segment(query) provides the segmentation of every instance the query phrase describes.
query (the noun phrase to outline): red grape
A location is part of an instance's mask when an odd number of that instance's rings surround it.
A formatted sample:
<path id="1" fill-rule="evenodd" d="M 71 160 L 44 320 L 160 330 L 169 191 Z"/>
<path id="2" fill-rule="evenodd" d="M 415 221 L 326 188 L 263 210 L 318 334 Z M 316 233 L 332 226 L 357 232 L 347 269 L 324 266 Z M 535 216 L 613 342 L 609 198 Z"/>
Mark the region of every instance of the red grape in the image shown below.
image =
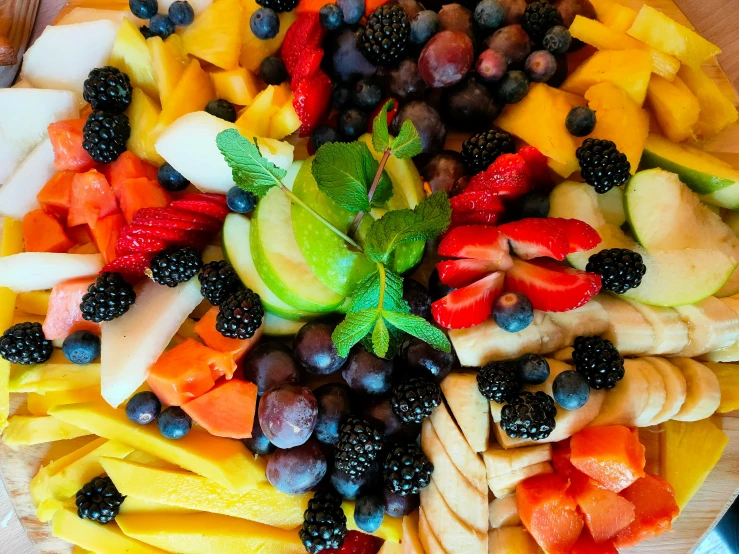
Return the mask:
<path id="1" fill-rule="evenodd" d="M 331 336 L 335 327 L 332 323 L 310 322 L 303 326 L 295 337 L 293 345 L 295 358 L 305 369 L 311 373 L 322 375 L 330 374 L 340 370 L 347 359 L 338 355 Z"/>
<path id="2" fill-rule="evenodd" d="M 259 423 L 266 437 L 278 448 L 291 448 L 303 444 L 310 438 L 316 423 L 318 410 L 316 398 L 308 388 L 288 383 L 283 383 L 272 388 L 265 392 L 259 404 Z"/>
<path id="3" fill-rule="evenodd" d="M 350 389 L 347 385 L 339 383 L 328 383 L 315 389 L 314 393 L 318 407 L 318 413 L 316 425 L 314 430 L 316 438 L 324 444 L 335 444 L 338 439 L 340 425 L 352 412 L 351 406 L 352 402 Z"/>
<path id="4" fill-rule="evenodd" d="M 442 31 L 431 38 L 422 51 L 419 58 L 419 69 L 422 77 L 427 84 L 432 87 L 442 87 L 449 86 L 458 82 L 466 75 L 472 66 L 474 59 L 474 53 L 471 38 L 461 31 Z"/>
<path id="5" fill-rule="evenodd" d="M 532 45 L 529 36 L 521 25 L 509 25 L 498 30 L 486 40 L 486 48 L 496 51 L 505 56 L 509 67 L 522 64 L 530 53 Z"/>
<path id="6" fill-rule="evenodd" d="M 357 392 L 370 395 L 381 394 L 389 390 L 392 384 L 392 378 L 394 367 L 393 361 L 381 358 L 369 353 L 364 347 L 360 346 L 353 350 L 346 365 L 342 371 L 342 375 L 350 387 Z"/>
<path id="7" fill-rule="evenodd" d="M 312 489 L 319 484 L 326 474 L 327 470 L 327 461 L 318 443 L 314 440 L 310 440 L 304 444 L 290 449 L 278 449 L 269 459 L 266 470 L 267 479 L 277 490 L 289 494 L 302 494 Z"/>
<path id="8" fill-rule="evenodd" d="M 291 349 L 279 342 L 264 342 L 259 344 L 247 354 L 243 361 L 244 378 L 256 384 L 258 388 L 258 394 L 262 395 L 265 391 L 282 382 L 292 382 L 297 383 L 299 379 L 299 368 L 293 358 Z"/>

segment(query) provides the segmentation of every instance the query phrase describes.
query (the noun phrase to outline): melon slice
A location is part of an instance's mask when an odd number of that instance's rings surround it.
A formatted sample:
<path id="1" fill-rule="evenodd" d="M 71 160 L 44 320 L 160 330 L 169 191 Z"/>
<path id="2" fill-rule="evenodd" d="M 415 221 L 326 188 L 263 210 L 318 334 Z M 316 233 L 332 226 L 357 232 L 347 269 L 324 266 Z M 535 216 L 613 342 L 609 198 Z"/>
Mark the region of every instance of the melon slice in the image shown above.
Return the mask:
<path id="1" fill-rule="evenodd" d="M 103 260 L 100 254 L 35 253 L 21 253 L 0 258 L 0 287 L 7 287 L 16 292 L 24 292 L 50 289 L 58 284 L 68 280 L 96 275 L 103 268 Z"/>
<path id="2" fill-rule="evenodd" d="M 40 207 L 37 199 L 37 195 L 48 181 L 53 177 L 56 172 L 54 165 L 54 152 L 50 140 L 46 138 L 34 148 L 28 156 L 9 177 L 5 185 L 0 190 L 0 215 L 21 219 L 29 212 Z"/>

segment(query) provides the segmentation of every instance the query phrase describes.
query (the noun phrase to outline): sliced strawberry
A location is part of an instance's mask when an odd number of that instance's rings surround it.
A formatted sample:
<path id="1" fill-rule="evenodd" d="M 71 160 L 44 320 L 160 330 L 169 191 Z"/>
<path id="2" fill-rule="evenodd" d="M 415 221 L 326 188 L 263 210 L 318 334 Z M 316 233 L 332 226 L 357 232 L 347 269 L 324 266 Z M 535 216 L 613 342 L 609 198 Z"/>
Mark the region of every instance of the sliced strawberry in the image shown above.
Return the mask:
<path id="1" fill-rule="evenodd" d="M 102 268 L 101 273 L 108 272 L 120 273 L 127 281 L 132 281 L 145 276 L 145 271 L 149 268 L 151 259 L 153 258 L 153 254 L 143 253 L 136 253 L 117 257 Z"/>
<path id="2" fill-rule="evenodd" d="M 322 552 L 325 554 L 377 554 L 381 541 L 373 536 L 356 531 L 348 531 L 344 542 L 340 548 L 336 549 L 327 549 Z"/>
<path id="3" fill-rule="evenodd" d="M 550 260 L 543 259 L 526 262 L 518 259 L 514 259 L 512 268 L 506 272 L 506 290 L 521 293 L 528 297 L 535 309 L 553 312 L 563 312 L 577 308 L 587 303 L 601 288 L 601 279 L 599 275 L 580 271 L 562 266 Z"/>
<path id="4" fill-rule="evenodd" d="M 487 225 L 491 226 L 496 224 L 501 215 L 501 212 L 495 211 L 480 211 L 476 212 L 452 212 L 450 228 L 469 225 Z"/>
<path id="5" fill-rule="evenodd" d="M 157 207 L 155 208 L 144 208 L 137 211 L 132 221 L 139 221 L 155 219 L 161 219 L 176 220 L 194 223 L 211 229 L 217 232 L 221 227 L 221 222 L 211 216 L 169 207 Z"/>
<path id="6" fill-rule="evenodd" d="M 466 191 L 449 199 L 450 205 L 453 211 L 462 213 L 469 212 L 481 211 L 504 212 L 504 207 L 502 201 L 498 195 L 494 193 L 483 191 Z"/>
<path id="7" fill-rule="evenodd" d="M 493 304 L 503 291 L 504 272 L 496 272 L 472 284 L 456 290 L 432 304 L 431 309 L 435 321 L 443 327 L 451 329 L 458 329 L 470 327 L 482 323 L 490 316 Z"/>
<path id="8" fill-rule="evenodd" d="M 569 244 L 569 249 L 568 254 L 590 250 L 601 243 L 602 239 L 596 230 L 588 224 L 582 221 L 575 219 L 553 218 L 548 218 L 548 221 L 554 222 L 565 236 Z"/>
<path id="9" fill-rule="evenodd" d="M 301 122 L 300 135 L 302 137 L 309 136 L 314 128 L 322 121 L 329 107 L 332 84 L 328 75 L 321 70 L 311 77 L 301 80 L 293 90 L 294 94 L 293 105 Z"/>
<path id="10" fill-rule="evenodd" d="M 151 237 L 126 235 L 122 234 L 117 241 L 115 250 L 117 256 L 122 256 L 127 254 L 142 253 L 155 253 L 163 250 L 168 246 L 166 241 L 156 238 Z"/>
<path id="11" fill-rule="evenodd" d="M 507 268 L 512 265 L 508 245 L 506 240 L 495 227 L 487 226 L 476 226 L 462 226 L 451 230 L 441 241 L 438 248 L 438 254 L 445 257 L 462 258 L 468 258 L 493 262 L 501 268 Z"/>
<path id="12" fill-rule="evenodd" d="M 124 233 L 129 236 L 156 238 L 164 241 L 170 244 L 183 245 L 192 243 L 194 238 L 196 238 L 202 233 L 198 231 L 192 231 L 167 227 L 158 227 L 134 224 L 125 228 Z"/>
<path id="13" fill-rule="evenodd" d="M 222 194 L 212 193 L 187 193 L 182 196 L 181 200 L 204 200 L 220 205 L 227 207 L 227 199 L 226 195 Z"/>
<path id="14" fill-rule="evenodd" d="M 528 167 L 524 158 L 517 154 L 502 154 L 487 169 L 471 178 L 465 192 L 478 192 L 482 191 L 494 193 L 502 197 L 515 198 L 522 196 L 532 189 L 532 180 Z"/>
<path id="15" fill-rule="evenodd" d="M 439 261 L 436 266 L 441 282 L 453 288 L 461 288 L 481 279 L 495 271 L 501 270 L 505 271 L 506 267 L 499 267 L 497 263 L 486 260 L 466 259 Z M 513 261 L 508 258 L 511 264 Z"/>
<path id="16" fill-rule="evenodd" d="M 175 200 L 170 203 L 170 207 L 189 212 L 198 213 L 212 217 L 222 222 L 230 212 L 229 208 L 206 200 Z"/>
<path id="17" fill-rule="evenodd" d="M 550 189 L 554 184 L 548 165 L 548 158 L 533 146 L 525 146 L 518 150 L 518 155 L 524 159 L 531 177 L 532 186 Z"/>
<path id="18" fill-rule="evenodd" d="M 166 228 L 170 228 L 187 231 L 208 233 L 211 234 L 217 231 L 210 226 L 199 223 L 191 222 L 175 219 L 155 219 L 139 218 L 139 220 L 135 216 L 131 223 L 132 226 L 146 226 Z"/>
<path id="19" fill-rule="evenodd" d="M 292 73 L 291 88 L 295 88 L 300 81 L 311 77 L 319 71 L 324 54 L 324 50 L 320 48 L 314 50 L 310 49 L 304 50 L 300 55 L 297 63 Z"/>
<path id="20" fill-rule="evenodd" d="M 569 252 L 569 243 L 566 235 L 559 224 L 549 218 L 527 218 L 518 221 L 507 223 L 498 227 L 499 231 L 510 240 L 511 249 L 521 258 L 527 260 L 543 257 L 547 257 L 563 261 Z"/>
<path id="21" fill-rule="evenodd" d="M 301 13 L 296 20 L 288 29 L 285 35 L 281 48 L 281 56 L 284 63 L 289 74 L 292 75 L 303 52 L 315 50 L 319 49 L 326 31 L 320 22 L 319 16 L 317 12 Z"/>

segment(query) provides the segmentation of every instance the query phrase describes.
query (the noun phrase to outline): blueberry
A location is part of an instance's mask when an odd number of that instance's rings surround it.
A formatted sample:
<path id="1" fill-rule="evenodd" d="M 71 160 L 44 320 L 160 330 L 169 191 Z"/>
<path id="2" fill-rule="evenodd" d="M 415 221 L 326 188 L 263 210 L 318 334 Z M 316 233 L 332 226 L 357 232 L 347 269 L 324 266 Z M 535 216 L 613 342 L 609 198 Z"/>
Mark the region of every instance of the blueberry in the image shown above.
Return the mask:
<path id="1" fill-rule="evenodd" d="M 324 28 L 328 30 L 335 30 L 342 26 L 344 22 L 344 16 L 343 11 L 338 5 L 329 3 L 322 6 L 319 11 L 319 19 Z"/>
<path id="2" fill-rule="evenodd" d="M 165 39 L 174 33 L 175 29 L 175 25 L 167 15 L 157 14 L 150 19 L 150 31 L 154 36 L 158 36 Z"/>
<path id="3" fill-rule="evenodd" d="M 575 410 L 580 408 L 586 404 L 589 398 L 590 392 L 590 388 L 586 377 L 575 370 L 565 371 L 556 376 L 553 382 L 553 396 L 556 402 L 563 408 L 567 410 Z"/>
<path id="4" fill-rule="evenodd" d="M 548 195 L 537 192 L 530 192 L 520 199 L 521 213 L 521 218 L 547 218 L 550 210 L 550 201 Z"/>
<path id="5" fill-rule="evenodd" d="M 547 82 L 553 77 L 557 69 L 557 63 L 555 57 L 549 52 L 545 50 L 538 50 L 530 54 L 527 58 L 525 64 L 526 73 L 530 80 L 534 82 Z"/>
<path id="6" fill-rule="evenodd" d="M 506 10 L 498 0 L 483 0 L 475 6 L 474 15 L 474 19 L 478 26 L 489 31 L 493 31 L 501 27 L 505 23 L 506 15 Z"/>
<path id="7" fill-rule="evenodd" d="M 227 204 L 230 210 L 236 213 L 244 214 L 248 214 L 255 208 L 257 201 L 257 197 L 252 193 L 235 186 L 227 192 Z"/>
<path id="8" fill-rule="evenodd" d="M 356 476 L 352 476 L 342 471 L 335 469 L 331 472 L 330 479 L 331 483 L 336 492 L 344 498 L 351 500 L 356 499 L 364 488 L 369 488 L 375 484 L 374 482 L 379 480 L 379 466 L 376 462 L 365 472 Z"/>
<path id="9" fill-rule="evenodd" d="M 358 498 L 355 505 L 354 512 L 354 520 L 359 530 L 365 533 L 373 533 L 382 525 L 385 510 L 384 499 L 375 495 L 366 495 Z"/>
<path id="10" fill-rule="evenodd" d="M 545 358 L 536 354 L 526 354 L 518 359 L 517 363 L 521 377 L 524 383 L 534 385 L 543 383 L 549 378 L 550 372 L 549 364 Z"/>
<path id="11" fill-rule="evenodd" d="M 496 300 L 493 306 L 493 317 L 498 326 L 505 331 L 513 333 L 521 331 L 530 325 L 533 321 L 533 308 L 531 303 L 527 297 L 520 293 L 514 292 L 510 292 L 503 295 Z"/>
<path id="12" fill-rule="evenodd" d="M 570 33 L 564 26 L 555 26 L 548 30 L 543 39 L 543 45 L 547 50 L 553 54 L 564 54 L 568 52 L 572 42 L 572 38 Z"/>
<path id="13" fill-rule="evenodd" d="M 166 190 L 173 192 L 178 192 L 187 188 L 190 183 L 184 176 L 177 171 L 166 161 L 158 170 L 158 180 L 161 186 Z"/>
<path id="14" fill-rule="evenodd" d="M 175 406 L 171 406 L 162 411 L 157 421 L 159 430 L 164 437 L 170 439 L 180 439 L 188 434 L 192 426 L 192 419 L 179 407 Z"/>
<path id="15" fill-rule="evenodd" d="M 365 0 L 337 0 L 336 5 L 343 11 L 343 19 L 346 24 L 353 25 L 359 22 L 365 14 Z"/>
<path id="16" fill-rule="evenodd" d="M 129 420 L 140 425 L 145 425 L 151 423 L 159 416 L 162 406 L 160 401 L 154 393 L 149 391 L 144 391 L 136 394 L 130 398 L 126 405 L 126 414 Z"/>
<path id="17" fill-rule="evenodd" d="M 421 46 L 426 44 L 440 29 L 440 22 L 437 13 L 431 10 L 423 10 L 411 21 L 410 41 L 414 44 Z"/>
<path id="18" fill-rule="evenodd" d="M 149 19 L 156 15 L 158 10 L 158 4 L 157 0 L 129 0 L 129 7 L 132 14 L 141 19 Z"/>
<path id="19" fill-rule="evenodd" d="M 268 85 L 278 85 L 286 81 L 289 77 L 284 63 L 281 58 L 275 56 L 271 56 L 265 58 L 261 63 L 259 69 L 260 78 Z"/>
<path id="20" fill-rule="evenodd" d="M 67 360 L 74 364 L 90 364 L 100 356 L 101 348 L 100 338 L 96 335 L 88 331 L 80 330 L 72 333 L 64 339 L 62 346 L 62 351 Z"/>
<path id="21" fill-rule="evenodd" d="M 333 128 L 329 126 L 321 126 L 315 130 L 311 138 L 312 144 L 315 151 L 317 151 L 323 145 L 327 143 L 339 142 L 340 138 L 339 133 Z"/>
<path id="22" fill-rule="evenodd" d="M 336 86 L 333 90 L 331 96 L 331 100 L 332 104 L 335 108 L 340 109 L 347 107 L 351 101 L 351 91 L 347 87 L 341 86 Z"/>
<path id="23" fill-rule="evenodd" d="M 596 112 L 585 106 L 579 106 L 572 109 L 568 114 L 565 121 L 567 130 L 574 136 L 581 137 L 592 133 L 596 124 Z"/>
<path id="24" fill-rule="evenodd" d="M 280 25 L 279 19 L 275 11 L 269 8 L 260 8 L 251 15 L 250 22 L 250 28 L 253 34 L 260 40 L 267 40 L 276 37 L 279 31 Z"/>
<path id="25" fill-rule="evenodd" d="M 382 92 L 378 84 L 370 80 L 364 79 L 357 82 L 352 92 L 352 101 L 356 107 L 366 111 L 371 110 L 377 106 L 382 98 Z"/>
<path id="26" fill-rule="evenodd" d="M 346 140 L 353 141 L 357 139 L 368 130 L 368 118 L 366 114 L 357 109 L 352 108 L 345 111 L 340 115 L 338 124 L 339 132 Z"/>
<path id="27" fill-rule="evenodd" d="M 185 0 L 177 0 L 170 5 L 168 12 L 169 17 L 176 26 L 188 26 L 194 21 L 194 11 L 191 5 Z"/>
<path id="28" fill-rule="evenodd" d="M 208 113 L 214 116 L 229 122 L 234 123 L 237 118 L 237 112 L 233 105 L 225 99 L 215 99 L 217 100 L 212 100 L 206 105 L 205 110 Z"/>
<path id="29" fill-rule="evenodd" d="M 514 104 L 519 102 L 528 94 L 529 86 L 529 82 L 524 72 L 518 70 L 514 70 L 508 72 L 500 81 L 498 86 L 497 95 L 500 101 L 506 104 Z"/>
<path id="30" fill-rule="evenodd" d="M 144 38 L 147 39 L 152 37 L 155 36 L 151 31 L 148 26 L 144 25 L 142 25 L 139 29 L 139 30 Z"/>

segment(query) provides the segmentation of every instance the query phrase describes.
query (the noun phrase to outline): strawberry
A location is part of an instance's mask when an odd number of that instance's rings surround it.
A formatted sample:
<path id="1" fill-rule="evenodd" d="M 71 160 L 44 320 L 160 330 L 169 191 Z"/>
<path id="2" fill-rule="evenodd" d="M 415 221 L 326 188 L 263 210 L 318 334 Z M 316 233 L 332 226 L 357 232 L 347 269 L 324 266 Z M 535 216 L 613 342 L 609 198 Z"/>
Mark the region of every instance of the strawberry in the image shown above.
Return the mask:
<path id="1" fill-rule="evenodd" d="M 165 219 L 176 220 L 194 223 L 211 228 L 215 231 L 220 230 L 221 222 L 210 216 L 189 211 L 181 210 L 170 207 L 157 207 L 155 208 L 143 208 L 138 210 L 134 216 L 133 221 L 140 220 Z"/>
<path id="2" fill-rule="evenodd" d="M 599 275 L 580 271 L 560 265 L 550 260 L 543 259 L 526 262 L 518 259 L 514 259 L 512 268 L 507 271 L 505 280 L 507 290 L 524 294 L 531 302 L 534 308 L 538 310 L 554 312 L 562 312 L 572 310 L 586 304 L 601 288 L 601 279 Z"/>
<path id="3" fill-rule="evenodd" d="M 439 261 L 436 266 L 441 282 L 453 288 L 461 288 L 483 278 L 494 271 L 508 269 L 499 267 L 497 263 L 486 260 L 466 259 Z"/>
<path id="4" fill-rule="evenodd" d="M 321 69 L 311 77 L 301 80 L 293 90 L 294 95 L 293 104 L 297 114 L 301 122 L 300 135 L 302 137 L 309 136 L 314 128 L 321 122 L 329 106 L 332 84 L 330 78 Z"/>
<path id="5" fill-rule="evenodd" d="M 553 218 L 548 218 L 548 220 L 556 223 L 569 242 L 569 249 L 568 254 L 590 250 L 601 243 L 602 239 L 596 230 L 588 224 L 582 221 L 575 219 Z"/>
<path id="6" fill-rule="evenodd" d="M 539 150 L 532 146 L 525 146 L 518 150 L 518 155 L 524 159 L 528 170 L 531 176 L 531 181 L 534 186 L 543 188 L 547 190 L 551 189 L 554 183 L 549 170 L 547 157 L 542 154 Z"/>
<path id="7" fill-rule="evenodd" d="M 527 218 L 521 220 L 504 224 L 499 227 L 499 231 L 509 239 L 513 251 L 521 258 L 527 260 L 542 257 L 547 257 L 563 261 L 569 252 L 569 242 L 566 235 L 559 224 L 549 218 Z"/>
<path id="8" fill-rule="evenodd" d="M 493 304 L 503 291 L 504 273 L 496 272 L 470 285 L 455 290 L 432 304 L 431 309 L 435 321 L 443 327 L 451 329 L 467 328 L 482 323 L 490 316 Z"/>
<path id="9" fill-rule="evenodd" d="M 226 195 L 222 194 L 214 193 L 187 193 L 182 196 L 181 200 L 203 200 L 223 206 L 227 206 L 227 199 Z"/>
<path id="10" fill-rule="evenodd" d="M 479 225 L 492 225 L 496 224 L 501 213 L 497 211 L 479 211 L 477 212 L 452 212 L 451 222 L 449 228 L 455 228 L 460 226 Z"/>
<path id="11" fill-rule="evenodd" d="M 222 222 L 230 212 L 228 207 L 206 200 L 190 200 L 183 199 L 179 200 L 175 200 L 170 203 L 170 207 L 183 211 L 203 214 L 214 218 Z"/>
<path id="12" fill-rule="evenodd" d="M 208 226 L 203 224 L 174 219 L 153 219 L 139 218 L 138 220 L 135 216 L 130 225 L 170 228 L 187 231 L 210 233 L 216 232 L 215 230 Z"/>
<path id="13" fill-rule="evenodd" d="M 292 74 L 291 87 L 292 89 L 296 88 L 297 84 L 302 80 L 313 76 L 320 70 L 320 66 L 324 55 L 324 50 L 320 48 L 316 49 L 308 49 L 302 52 L 299 57 L 296 65 Z"/>
<path id="14" fill-rule="evenodd" d="M 117 256 L 122 256 L 127 254 L 144 253 L 155 253 L 164 250 L 168 245 L 164 240 L 152 237 L 128 235 L 121 234 L 116 244 L 115 251 Z"/>
<path id="15" fill-rule="evenodd" d="M 502 213 L 504 209 L 503 203 L 497 194 L 485 191 L 466 191 L 449 199 L 450 205 L 453 211 L 461 213 L 483 211 L 489 211 Z"/>
<path id="16" fill-rule="evenodd" d="M 380 548 L 379 540 L 374 537 L 357 531 L 348 531 L 346 537 L 342 546 L 337 549 L 327 549 L 322 552 L 325 554 L 376 554 Z"/>
<path id="17" fill-rule="evenodd" d="M 326 31 L 320 22 L 318 12 L 310 12 L 308 13 L 301 13 L 296 20 L 288 29 L 282 44 L 281 51 L 281 56 L 284 63 L 289 74 L 292 75 L 302 54 L 307 51 L 319 50 Z"/>
<path id="18" fill-rule="evenodd" d="M 130 226 L 125 227 L 122 232 L 122 236 L 143 237 L 155 238 L 160 239 L 168 243 L 177 245 L 188 244 L 192 242 L 194 238 L 200 234 L 200 232 L 166 227 L 158 227 L 134 224 Z"/>
<path id="19" fill-rule="evenodd" d="M 458 258 L 469 258 L 493 262 L 502 268 L 510 267 L 511 263 L 508 246 L 505 239 L 495 227 L 487 226 L 476 226 L 462 226 L 451 230 L 439 243 L 438 252 L 439 256 Z"/>
<path id="20" fill-rule="evenodd" d="M 145 271 L 149 268 L 151 259 L 153 258 L 153 254 L 149 253 L 136 253 L 117 257 L 113 260 L 104 266 L 100 273 L 109 272 L 120 273 L 127 281 L 134 281 L 145 276 Z"/>
<path id="21" fill-rule="evenodd" d="M 502 197 L 515 198 L 522 196 L 532 189 L 532 179 L 526 161 L 519 154 L 502 154 L 484 171 L 471 178 L 465 192 L 476 192 L 483 191 L 495 193 Z"/>

